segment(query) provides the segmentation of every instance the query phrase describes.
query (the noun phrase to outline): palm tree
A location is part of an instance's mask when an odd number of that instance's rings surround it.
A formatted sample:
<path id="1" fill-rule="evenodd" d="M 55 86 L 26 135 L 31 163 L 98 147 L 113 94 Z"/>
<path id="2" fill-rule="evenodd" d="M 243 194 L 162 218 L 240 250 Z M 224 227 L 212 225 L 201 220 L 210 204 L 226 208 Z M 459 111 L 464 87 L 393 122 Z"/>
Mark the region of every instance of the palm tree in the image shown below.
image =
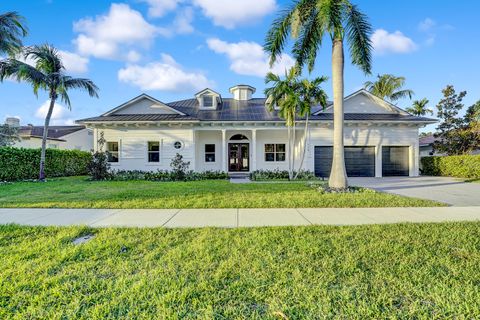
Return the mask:
<path id="1" fill-rule="evenodd" d="M 288 162 L 289 180 L 293 180 L 294 154 L 293 150 L 295 139 L 295 129 L 297 110 L 300 105 L 300 98 L 298 90 L 298 77 L 296 68 L 292 67 L 291 69 L 285 72 L 285 77 L 283 80 L 277 75 L 271 72 L 268 73 L 265 79 L 265 84 L 272 84 L 272 86 L 265 89 L 265 94 L 267 98 L 265 103 L 268 109 L 272 112 L 275 108 L 279 108 L 279 116 L 284 119 L 287 127 L 288 141 Z"/>
<path id="2" fill-rule="evenodd" d="M 308 79 L 304 79 L 299 82 L 300 101 L 299 116 L 305 117 L 305 122 L 303 146 L 303 150 L 298 172 L 293 179 L 296 179 L 303 165 L 306 152 L 306 145 L 309 126 L 309 117 L 311 113 L 311 106 L 319 104 L 323 108 L 325 108 L 327 104 L 327 95 L 325 91 L 321 88 L 321 84 L 327 81 L 327 77 L 321 76 L 323 77 L 318 77 L 310 81 Z"/>
<path id="3" fill-rule="evenodd" d="M 376 96 L 389 101 L 394 102 L 408 96 L 410 100 L 414 94 L 413 90 L 407 89 L 402 89 L 405 85 L 405 77 L 399 77 L 389 74 L 384 74 L 382 75 L 377 75 L 377 80 L 374 82 L 370 81 L 364 82 L 364 88 Z"/>
<path id="4" fill-rule="evenodd" d="M 348 0 L 298 0 L 292 7 L 281 14 L 273 23 L 267 34 L 264 49 L 270 56 L 271 65 L 279 58 L 287 43 L 287 39 L 290 34 L 294 39 L 292 52 L 297 64 L 300 68 L 307 64 L 309 72 L 313 71 L 318 50 L 322 44 L 324 36 L 328 35 L 332 41 L 332 74 L 334 119 L 333 154 L 332 169 L 329 180 L 329 187 L 334 188 L 344 188 L 348 187 L 344 156 L 344 112 L 343 108 L 344 90 L 344 53 L 343 44 L 345 39 L 349 45 L 349 50 L 353 64 L 358 66 L 368 75 L 371 71 L 371 56 L 372 46 L 370 38 L 372 28 L 365 15 L 354 5 Z"/>
<path id="5" fill-rule="evenodd" d="M 6 53 L 11 56 L 17 54 L 22 47 L 21 37 L 25 37 L 27 34 L 27 29 L 24 23 L 24 18 L 20 16 L 17 12 L 8 12 L 0 15 L 0 53 Z"/>
<path id="6" fill-rule="evenodd" d="M 413 115 L 418 116 L 425 116 L 428 112 L 428 114 L 433 115 L 433 111 L 427 107 L 429 100 L 425 98 L 421 99 L 423 100 L 414 100 L 412 106 L 406 109 L 407 112 Z"/>
<path id="7" fill-rule="evenodd" d="M 45 157 L 47 134 L 51 116 L 57 99 L 60 98 L 63 103 L 71 110 L 71 103 L 67 92 L 71 89 L 78 89 L 86 91 L 92 97 L 98 97 L 98 87 L 94 84 L 92 80 L 81 78 L 73 78 L 65 74 L 65 69 L 60 56 L 58 50 L 52 46 L 45 44 L 45 45 L 29 47 L 24 50 L 24 55 L 25 59 L 30 58 L 35 62 L 35 67 L 12 58 L 0 62 L 0 81 L 2 81 L 7 77 L 12 77 L 19 81 L 24 81 L 31 84 L 37 97 L 39 89 L 47 91 L 50 99 L 50 105 L 45 120 L 42 141 L 39 180 L 45 182 Z"/>

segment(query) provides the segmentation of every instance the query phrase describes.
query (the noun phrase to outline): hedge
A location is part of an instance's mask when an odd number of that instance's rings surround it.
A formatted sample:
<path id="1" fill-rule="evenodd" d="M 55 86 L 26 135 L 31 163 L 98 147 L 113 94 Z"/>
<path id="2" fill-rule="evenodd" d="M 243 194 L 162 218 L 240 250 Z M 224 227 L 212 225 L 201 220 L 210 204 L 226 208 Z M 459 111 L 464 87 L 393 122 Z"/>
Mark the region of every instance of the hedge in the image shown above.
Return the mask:
<path id="1" fill-rule="evenodd" d="M 40 149 L 19 148 L 9 147 L 0 147 L 0 181 L 14 181 L 32 179 L 37 179 L 39 174 Z M 68 150 L 46 149 L 46 164 L 45 169 L 46 177 L 55 177 L 66 176 L 87 175 L 87 166 L 90 161 L 92 156 L 89 152 L 74 150 Z"/>
<path id="2" fill-rule="evenodd" d="M 422 175 L 442 176 L 446 176 L 468 178 L 480 178 L 480 155 L 460 155 L 458 156 L 434 156 L 421 158 L 422 168 Z"/>

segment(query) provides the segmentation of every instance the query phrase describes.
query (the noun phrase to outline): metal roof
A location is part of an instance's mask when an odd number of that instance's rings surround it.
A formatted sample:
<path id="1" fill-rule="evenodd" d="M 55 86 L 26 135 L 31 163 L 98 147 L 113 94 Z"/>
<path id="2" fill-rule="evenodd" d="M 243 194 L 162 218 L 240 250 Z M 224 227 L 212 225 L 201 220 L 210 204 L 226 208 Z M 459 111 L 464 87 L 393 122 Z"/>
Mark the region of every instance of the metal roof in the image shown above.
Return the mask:
<path id="1" fill-rule="evenodd" d="M 47 134 L 47 138 L 52 139 L 58 139 L 72 133 L 76 132 L 80 130 L 85 129 L 85 126 L 49 126 L 48 132 Z M 19 136 L 36 137 L 43 137 L 44 127 L 42 126 L 21 126 L 19 129 Z"/>
<path id="2" fill-rule="evenodd" d="M 80 123 L 87 122 L 94 122 L 137 121 L 141 122 L 156 121 L 227 121 L 237 121 L 241 122 L 250 121 L 257 121 L 261 122 L 270 121 L 283 121 L 276 110 L 269 111 L 265 105 L 266 98 L 255 98 L 245 101 L 241 101 L 230 98 L 224 98 L 215 110 L 200 110 L 197 99 L 190 99 L 182 100 L 166 103 L 168 106 L 183 113 L 185 115 L 165 114 L 142 114 L 120 115 L 108 115 L 83 119 L 76 121 Z M 345 113 L 344 118 L 348 121 L 364 121 L 368 120 L 375 121 L 400 121 L 423 122 L 435 122 L 435 120 L 423 117 L 417 117 L 410 115 L 387 113 L 383 114 L 373 113 Z M 311 116 L 310 119 L 316 121 L 329 121 L 333 120 L 333 113 L 320 113 Z M 321 110 L 320 106 L 314 106 L 312 109 L 312 115 Z"/>

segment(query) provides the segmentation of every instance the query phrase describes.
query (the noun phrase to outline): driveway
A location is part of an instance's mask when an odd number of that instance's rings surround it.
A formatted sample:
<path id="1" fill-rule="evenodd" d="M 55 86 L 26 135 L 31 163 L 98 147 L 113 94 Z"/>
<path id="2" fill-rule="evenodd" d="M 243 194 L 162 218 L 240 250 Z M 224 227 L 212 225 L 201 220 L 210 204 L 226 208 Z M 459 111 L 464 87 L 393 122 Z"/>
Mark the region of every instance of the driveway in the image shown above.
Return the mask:
<path id="1" fill-rule="evenodd" d="M 349 185 L 365 187 L 381 191 L 412 197 L 433 200 L 446 203 L 453 206 L 480 206 L 480 183 L 468 183 L 456 178 L 444 177 L 436 177 L 422 176 L 420 177 L 395 177 L 373 178 L 349 178 Z"/>

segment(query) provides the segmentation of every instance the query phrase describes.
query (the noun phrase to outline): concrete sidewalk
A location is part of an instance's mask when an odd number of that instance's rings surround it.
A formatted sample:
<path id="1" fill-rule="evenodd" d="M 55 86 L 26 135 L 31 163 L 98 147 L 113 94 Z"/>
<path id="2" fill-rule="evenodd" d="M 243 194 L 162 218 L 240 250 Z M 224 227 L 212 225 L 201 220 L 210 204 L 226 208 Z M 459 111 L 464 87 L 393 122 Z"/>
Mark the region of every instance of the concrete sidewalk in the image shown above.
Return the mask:
<path id="1" fill-rule="evenodd" d="M 423 222 L 468 221 L 480 221 L 480 207 L 433 207 L 431 208 L 337 208 L 263 209 L 27 209 L 0 209 L 0 224 L 12 223 L 26 225 L 58 226 L 85 225 L 95 227 L 230 227 L 290 226 L 313 225 L 347 225 L 378 224 L 408 222 L 416 223 Z"/>

